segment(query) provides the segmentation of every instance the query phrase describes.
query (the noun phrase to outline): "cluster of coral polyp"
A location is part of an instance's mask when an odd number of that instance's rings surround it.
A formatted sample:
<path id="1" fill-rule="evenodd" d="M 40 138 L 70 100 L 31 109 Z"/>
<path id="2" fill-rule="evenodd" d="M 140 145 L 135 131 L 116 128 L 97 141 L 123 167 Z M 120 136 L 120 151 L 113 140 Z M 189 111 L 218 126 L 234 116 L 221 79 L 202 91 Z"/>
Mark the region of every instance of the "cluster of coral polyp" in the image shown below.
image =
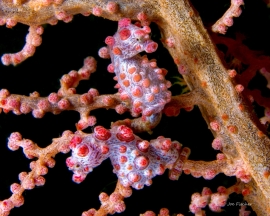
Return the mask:
<path id="1" fill-rule="evenodd" d="M 118 22 L 118 30 L 114 36 L 108 36 L 104 42 L 109 46 L 100 48 L 99 55 L 104 58 L 111 58 L 112 62 L 108 67 L 108 72 L 115 72 L 118 83 L 116 86 L 120 94 L 121 100 L 132 103 L 132 108 L 131 112 L 133 116 L 138 116 L 141 112 L 143 116 L 151 116 L 152 114 L 161 112 L 166 104 L 171 100 L 171 92 L 167 90 L 171 85 L 170 81 L 165 80 L 165 75 L 167 74 L 167 70 L 162 68 L 158 68 L 155 59 L 150 60 L 145 56 L 140 56 L 139 53 L 143 51 L 147 53 L 155 52 L 158 46 L 157 44 L 151 40 L 149 34 L 152 31 L 148 25 L 141 27 L 141 23 L 132 24 L 130 18 L 124 18 Z"/>
<path id="2" fill-rule="evenodd" d="M 95 127 L 93 134 L 88 135 L 77 133 L 72 139 L 69 146 L 72 150 L 72 156 L 68 158 L 66 162 L 69 169 L 74 172 L 73 179 L 75 182 L 79 183 L 83 181 L 88 173 L 91 172 L 94 167 L 98 166 L 101 162 L 109 157 L 114 167 L 114 173 L 116 173 L 121 184 L 125 187 L 131 186 L 137 189 L 141 189 L 145 185 L 151 185 L 154 176 L 163 174 L 166 168 L 171 169 L 170 178 L 174 180 L 179 177 L 182 171 L 184 161 L 187 157 L 189 153 L 189 149 L 185 148 L 181 149 L 181 144 L 176 141 L 172 142 L 169 138 L 159 137 L 149 142 L 134 135 L 131 129 L 126 126 L 122 125 L 108 130 L 100 126 Z"/>

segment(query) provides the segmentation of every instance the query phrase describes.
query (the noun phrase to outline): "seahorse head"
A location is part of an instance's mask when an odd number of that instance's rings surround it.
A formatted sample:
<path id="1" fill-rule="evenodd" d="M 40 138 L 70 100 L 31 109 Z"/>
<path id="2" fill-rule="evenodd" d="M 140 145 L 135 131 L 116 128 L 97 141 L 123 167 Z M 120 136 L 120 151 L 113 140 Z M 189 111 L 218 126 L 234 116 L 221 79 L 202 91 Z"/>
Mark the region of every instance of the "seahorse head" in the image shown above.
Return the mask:
<path id="1" fill-rule="evenodd" d="M 130 58 L 134 56 L 143 51 L 150 53 L 151 53 L 157 50 L 158 44 L 150 39 L 149 32 L 150 34 L 151 30 L 149 26 L 145 26 L 141 27 L 138 25 L 132 24 L 130 19 L 128 18 L 124 18 L 119 21 L 118 26 L 118 30 L 114 36 L 110 36 L 106 38 L 105 42 L 109 47 L 111 54 L 119 56 L 121 58 L 125 59 Z"/>

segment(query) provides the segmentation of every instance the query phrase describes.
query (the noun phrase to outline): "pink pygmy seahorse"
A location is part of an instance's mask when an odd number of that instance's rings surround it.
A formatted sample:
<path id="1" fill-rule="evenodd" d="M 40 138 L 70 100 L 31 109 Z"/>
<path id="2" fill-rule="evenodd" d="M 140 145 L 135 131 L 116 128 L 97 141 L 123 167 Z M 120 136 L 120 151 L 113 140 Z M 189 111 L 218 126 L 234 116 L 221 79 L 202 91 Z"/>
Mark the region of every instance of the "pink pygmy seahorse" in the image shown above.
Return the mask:
<path id="1" fill-rule="evenodd" d="M 95 126 L 93 134 L 85 134 L 80 131 L 77 132 L 68 145 L 72 151 L 72 156 L 66 159 L 66 163 L 69 169 L 73 171 L 73 181 L 80 184 L 86 177 L 88 173 L 92 172 L 93 168 L 99 166 L 105 159 L 110 158 L 112 164 L 114 168 L 113 171 L 118 177 L 122 185 L 126 187 L 131 186 L 137 189 L 142 189 L 146 185 L 151 185 L 153 176 L 164 174 L 166 168 L 170 169 L 169 175 L 170 179 L 174 180 L 178 179 L 179 175 L 181 174 L 184 162 L 187 158 L 190 152 L 188 148 L 183 148 L 180 143 L 161 136 L 154 140 L 149 141 L 143 140 L 139 137 L 133 134 L 132 130 L 125 125 L 121 125 L 108 130 L 100 126 Z"/>
<path id="2" fill-rule="evenodd" d="M 114 36 L 108 36 L 105 41 L 108 46 L 100 49 L 99 52 L 100 57 L 107 58 L 111 58 L 112 62 L 108 67 L 108 72 L 114 72 L 116 75 L 118 83 L 116 86 L 120 94 L 121 99 L 125 102 L 130 102 L 129 107 L 131 107 L 131 114 L 135 117 L 142 113 L 142 116 L 147 117 L 162 111 L 166 103 L 168 103 L 171 99 L 171 93 L 168 89 L 172 84 L 164 78 L 168 70 L 157 67 L 156 59 L 149 60 L 146 55 L 142 56 L 138 53 L 145 51 L 147 53 L 151 53 L 156 51 L 158 44 L 150 39 L 149 33 L 151 32 L 150 26 L 145 26 L 141 27 L 140 24 L 132 24 L 130 18 L 122 18 L 118 24 L 118 30 Z"/>

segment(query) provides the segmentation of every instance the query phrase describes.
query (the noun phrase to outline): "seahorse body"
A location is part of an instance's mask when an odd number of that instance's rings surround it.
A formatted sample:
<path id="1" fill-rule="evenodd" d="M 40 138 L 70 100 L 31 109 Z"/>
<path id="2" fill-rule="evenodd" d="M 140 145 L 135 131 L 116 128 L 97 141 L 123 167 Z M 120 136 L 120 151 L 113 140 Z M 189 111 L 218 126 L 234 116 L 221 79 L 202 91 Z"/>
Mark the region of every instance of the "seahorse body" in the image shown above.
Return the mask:
<path id="1" fill-rule="evenodd" d="M 109 65 L 109 70 L 113 70 L 117 76 L 119 91 L 122 101 L 131 101 L 132 108 L 131 112 L 133 116 L 138 116 L 141 112 L 143 116 L 150 116 L 155 113 L 160 113 L 163 109 L 165 104 L 171 100 L 171 92 L 167 90 L 172 84 L 164 78 L 168 70 L 158 67 L 155 59 L 149 61 L 145 54 L 145 57 L 138 54 L 143 51 L 147 53 L 151 53 L 157 50 L 158 45 L 150 39 L 149 33 L 152 31 L 149 26 L 140 27 L 137 25 L 131 24 L 131 19 L 125 18 L 118 22 L 118 30 L 114 36 L 110 36 L 106 38 L 105 42 L 108 46 L 109 53 L 112 61 L 112 65 Z"/>
<path id="2" fill-rule="evenodd" d="M 68 158 L 66 162 L 69 169 L 74 172 L 73 179 L 75 182 L 79 183 L 83 181 L 89 172 L 91 172 L 93 168 L 101 164 L 106 159 L 109 157 L 114 168 L 113 172 L 117 174 L 119 181 L 125 186 L 131 186 L 137 189 L 141 189 L 146 185 L 150 185 L 154 176 L 163 174 L 166 168 L 172 169 L 174 164 L 179 156 L 181 145 L 178 141 L 172 141 L 168 138 L 160 137 L 149 142 L 134 135 L 131 129 L 126 126 L 122 125 L 108 130 L 100 126 L 95 127 L 93 134 L 84 135 L 79 133 L 71 140 L 70 145 L 72 152 L 72 156 Z"/>

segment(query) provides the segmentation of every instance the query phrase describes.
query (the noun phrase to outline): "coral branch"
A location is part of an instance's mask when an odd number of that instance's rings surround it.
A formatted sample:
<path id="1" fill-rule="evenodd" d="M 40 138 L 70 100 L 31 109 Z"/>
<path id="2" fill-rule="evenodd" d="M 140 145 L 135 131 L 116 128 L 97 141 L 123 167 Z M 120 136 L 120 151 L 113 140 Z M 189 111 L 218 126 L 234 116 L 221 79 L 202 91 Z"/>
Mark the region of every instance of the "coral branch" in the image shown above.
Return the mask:
<path id="1" fill-rule="evenodd" d="M 239 7 L 242 5 L 244 5 L 244 0 L 231 0 L 231 5 L 230 7 L 225 13 L 212 27 L 212 31 L 215 32 L 222 34 L 225 34 L 227 30 L 227 28 L 233 25 L 233 17 L 238 17 L 241 15 L 242 11 L 243 10 Z"/>
<path id="2" fill-rule="evenodd" d="M 212 211 L 216 212 L 220 212 L 223 210 L 220 208 L 225 206 L 230 194 L 235 193 L 245 193 L 246 189 L 244 184 L 240 182 L 237 182 L 236 184 L 228 188 L 226 188 L 222 186 L 218 187 L 217 192 L 218 193 L 212 193 L 212 192 L 209 188 L 205 187 L 203 189 L 201 194 L 197 193 L 194 193 L 191 198 L 191 203 L 189 207 L 191 212 L 195 214 L 195 216 L 204 215 L 205 215 L 205 212 L 201 209 L 206 207 L 206 205 L 209 205 L 209 207 Z"/>
<path id="3" fill-rule="evenodd" d="M 192 110 L 194 105 L 206 104 L 209 103 L 203 96 L 201 92 L 195 89 L 189 93 L 183 94 L 184 95 L 173 96 L 170 102 L 167 104 L 166 105 L 163 111 L 167 116 L 176 116 L 180 114 L 180 109 L 183 108 L 189 111 Z"/>
<path id="4" fill-rule="evenodd" d="M 95 96 L 94 101 L 92 98 L 91 106 L 83 101 L 84 95 L 75 94 L 62 97 L 55 93 L 50 94 L 48 97 L 39 97 L 37 93 L 31 94 L 29 97 L 20 95 L 13 94 L 9 94 L 8 90 L 2 89 L 0 93 L 1 95 L 1 107 L 5 113 L 12 111 L 16 114 L 24 114 L 28 113 L 32 111 L 34 117 L 39 118 L 43 117 L 46 112 L 51 112 L 57 114 L 65 110 L 75 110 L 83 114 L 81 115 L 84 116 L 86 115 L 84 113 L 88 114 L 92 110 L 100 108 L 115 108 L 116 105 L 121 103 L 121 101 L 118 94 L 112 95 L 108 95 L 96 96 L 90 93 L 95 89 L 90 89 L 88 94 L 90 99 Z M 107 103 L 106 101 L 109 97 L 112 103 Z M 55 103 L 53 102 L 56 97 L 57 102 Z"/>
<path id="5" fill-rule="evenodd" d="M 156 113 L 158 114 L 154 114 L 148 117 L 141 117 L 130 120 L 131 119 L 119 120 L 117 121 L 112 124 L 112 126 L 116 126 L 125 125 L 131 128 L 134 132 L 135 133 L 147 132 L 151 134 L 152 133 L 152 129 L 156 127 L 159 123 L 161 119 L 162 115 L 161 113 Z"/>
<path id="6" fill-rule="evenodd" d="M 34 158 L 38 158 L 37 160 L 30 163 L 30 167 L 32 171 L 28 173 L 24 172 L 19 174 L 20 184 L 15 183 L 11 185 L 11 192 L 13 193 L 11 197 L 0 202 L 0 215 L 4 216 L 8 215 L 11 209 L 23 205 L 24 201 L 22 194 L 25 190 L 29 190 L 34 188 L 36 186 L 40 186 L 45 184 L 45 180 L 43 175 L 47 174 L 48 170 L 47 167 L 53 168 L 55 164 L 55 160 L 53 158 L 60 152 L 64 153 L 68 153 L 70 150 L 68 145 L 73 136 L 72 132 L 66 131 L 62 133 L 62 137 L 54 139 L 52 143 L 47 147 L 42 149 L 30 140 L 26 139 L 22 139 L 21 135 L 19 133 L 15 133 L 11 134 L 9 138 L 8 147 L 12 150 L 16 150 L 20 147 L 22 147 L 26 157 L 30 159 Z"/>
<path id="7" fill-rule="evenodd" d="M 33 56 L 37 47 L 41 45 L 42 41 L 41 35 L 43 34 L 43 30 L 44 31 L 42 26 L 30 26 L 29 28 L 29 32 L 26 37 L 26 43 L 22 50 L 21 51 L 14 54 L 4 54 L 1 59 L 3 64 L 5 65 L 9 65 L 12 64 L 15 66 L 20 63 L 27 59 L 29 57 Z M 7 26 L 8 24 L 10 22 L 7 22 Z"/>
<path id="8" fill-rule="evenodd" d="M 70 22 L 74 14 L 81 14 L 85 16 L 92 14 L 96 16 L 100 16 L 105 17 L 112 20 L 118 20 L 123 17 L 130 17 L 133 19 L 142 20 L 145 24 L 149 25 L 149 20 L 152 19 L 155 12 L 153 11 L 148 11 L 147 17 L 149 18 L 145 19 L 145 13 L 141 13 L 144 9 L 150 6 L 154 8 L 158 5 L 152 5 L 152 3 L 146 1 L 144 2 L 130 2 L 125 0 L 121 0 L 117 2 L 101 0 L 88 0 L 84 1 L 70 0 L 60 0 L 52 1 L 48 0 L 44 1 L 38 0 L 29 0 L 25 1 L 19 0 L 15 0 L 12 2 L 9 0 L 4 0 L 0 2 L 0 20 L 2 25 L 4 25 L 8 19 L 15 23 L 19 22 L 24 24 L 31 25 L 41 25 L 47 23 L 54 25 L 59 21 Z M 121 3 L 125 5 L 125 7 L 120 7 Z M 130 12 L 130 8 L 134 8 L 132 12 Z"/>
<path id="9" fill-rule="evenodd" d="M 96 68 L 96 60 L 92 57 L 87 57 L 84 61 L 84 65 L 78 72 L 74 70 L 63 76 L 60 81 L 61 85 L 60 90 L 56 93 L 52 93 L 47 97 L 39 97 L 39 94 L 37 92 L 31 93 L 29 97 L 15 94 L 11 94 L 5 89 L 0 90 L 0 108 L 4 110 L 5 113 L 12 111 L 17 115 L 22 114 L 26 114 L 32 111 L 33 116 L 36 118 L 42 118 L 46 112 L 51 112 L 55 114 L 58 114 L 63 111 L 70 110 L 74 110 L 80 113 L 80 119 L 77 125 L 77 129 L 80 130 L 84 129 L 89 126 L 93 126 L 96 122 L 95 117 L 89 115 L 91 110 L 102 108 L 115 108 L 116 106 L 122 104 L 118 94 L 114 95 L 106 95 L 98 96 L 99 94 L 97 90 L 91 88 L 87 93 L 81 95 L 77 94 L 75 89 L 81 80 L 89 79 L 91 73 L 95 72 Z"/>
<path id="10" fill-rule="evenodd" d="M 83 212 L 82 216 L 100 216 L 117 213 L 120 213 L 124 211 L 126 207 L 124 202 L 123 199 L 131 196 L 132 194 L 132 189 L 129 187 L 125 187 L 118 181 L 114 192 L 109 196 L 105 193 L 103 192 L 99 195 L 99 199 L 100 199 L 102 205 L 101 205 L 100 209 L 96 210 L 95 209 L 91 209 L 87 211 Z"/>
<path id="11" fill-rule="evenodd" d="M 205 179 L 209 180 L 214 178 L 217 174 L 222 173 L 223 173 L 228 176 L 235 176 L 243 181 L 243 182 L 248 183 L 251 179 L 250 173 L 248 171 L 241 160 L 237 160 L 231 161 L 227 159 L 226 159 L 224 155 L 218 154 L 218 160 L 213 161 L 209 162 L 201 161 L 195 161 L 187 160 L 184 164 L 184 165 L 183 169 L 186 174 L 190 174 L 195 177 L 199 177 L 203 176 Z"/>

